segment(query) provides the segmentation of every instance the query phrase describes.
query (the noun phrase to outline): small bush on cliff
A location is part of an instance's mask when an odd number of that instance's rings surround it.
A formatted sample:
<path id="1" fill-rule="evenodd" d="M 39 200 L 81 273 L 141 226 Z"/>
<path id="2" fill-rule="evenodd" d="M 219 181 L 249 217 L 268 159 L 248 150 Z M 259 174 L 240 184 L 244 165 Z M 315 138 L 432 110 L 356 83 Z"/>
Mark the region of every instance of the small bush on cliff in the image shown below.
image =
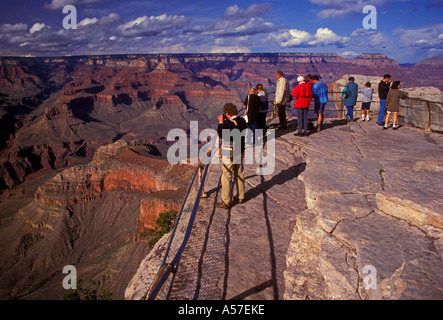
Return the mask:
<path id="1" fill-rule="evenodd" d="M 101 282 L 90 279 L 89 284 L 87 288 L 82 288 L 81 285 L 82 280 L 79 278 L 78 284 L 78 288 L 64 295 L 63 296 L 63 300 L 112 300 L 113 296 L 111 292 L 106 289 L 101 288 Z"/>
<path id="2" fill-rule="evenodd" d="M 175 221 L 177 217 L 177 211 L 173 210 L 168 211 L 160 213 L 158 218 L 156 221 L 156 226 L 154 230 L 149 230 L 149 234 L 152 238 L 149 241 L 149 246 L 152 247 L 155 245 L 162 236 L 170 232 L 173 228 Z"/>

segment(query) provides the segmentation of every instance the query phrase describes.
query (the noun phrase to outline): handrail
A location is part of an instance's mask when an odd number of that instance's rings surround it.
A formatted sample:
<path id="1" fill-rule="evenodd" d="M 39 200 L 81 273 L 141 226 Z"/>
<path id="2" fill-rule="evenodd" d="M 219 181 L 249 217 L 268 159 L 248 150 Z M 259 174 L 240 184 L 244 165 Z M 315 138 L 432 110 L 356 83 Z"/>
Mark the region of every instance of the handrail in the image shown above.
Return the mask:
<path id="1" fill-rule="evenodd" d="M 215 142 L 218 141 L 218 137 L 213 137 L 211 143 L 212 143 L 210 148 L 211 152 L 210 157 L 209 155 L 205 155 L 207 162 L 204 169 L 201 181 L 193 207 L 188 220 L 184 237 L 179 247 L 172 260 L 167 263 L 166 261 L 169 255 L 172 244 L 175 238 L 175 235 L 187 202 L 188 197 L 190 193 L 196 177 L 200 169 L 199 165 L 196 169 L 193 177 L 184 198 L 172 232 L 160 267 L 156 277 L 152 283 L 146 295 L 146 300 L 154 300 L 156 299 L 168 280 L 171 279 L 168 289 L 163 298 L 166 300 L 168 299 L 178 265 L 181 257 L 191 233 L 195 217 L 201 197 L 208 170 L 213 158 L 216 153 Z M 172 279 L 170 278 L 171 274 L 173 275 Z"/>

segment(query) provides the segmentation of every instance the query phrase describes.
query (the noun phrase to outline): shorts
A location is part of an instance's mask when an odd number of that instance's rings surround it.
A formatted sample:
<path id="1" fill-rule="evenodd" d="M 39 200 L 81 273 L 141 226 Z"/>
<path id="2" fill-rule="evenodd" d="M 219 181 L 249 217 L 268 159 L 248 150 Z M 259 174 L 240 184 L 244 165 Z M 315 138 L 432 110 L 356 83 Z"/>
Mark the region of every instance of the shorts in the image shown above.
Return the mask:
<path id="1" fill-rule="evenodd" d="M 318 114 L 319 113 L 324 113 L 324 108 L 325 110 L 326 103 L 315 103 L 314 108 L 314 112 Z"/>
<path id="2" fill-rule="evenodd" d="M 362 105 L 361 110 L 369 110 L 370 108 L 371 102 L 362 102 Z"/>

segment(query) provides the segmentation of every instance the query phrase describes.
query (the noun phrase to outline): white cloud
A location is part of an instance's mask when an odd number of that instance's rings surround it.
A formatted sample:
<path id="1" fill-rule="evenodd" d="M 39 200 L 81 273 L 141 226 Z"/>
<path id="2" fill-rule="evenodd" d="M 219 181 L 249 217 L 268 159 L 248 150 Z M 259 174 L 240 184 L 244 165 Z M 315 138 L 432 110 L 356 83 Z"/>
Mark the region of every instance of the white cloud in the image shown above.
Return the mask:
<path id="1" fill-rule="evenodd" d="M 210 53 L 249 53 L 250 51 L 251 50 L 247 47 L 228 46 L 224 46 L 226 47 L 214 47 L 212 48 Z"/>
<path id="2" fill-rule="evenodd" d="M 185 16 L 181 15 L 169 15 L 163 14 L 158 16 L 154 16 L 146 17 L 148 16 L 139 17 L 129 22 L 123 24 L 118 27 L 122 36 L 148 36 L 165 35 L 168 30 L 176 28 L 182 28 L 189 24 L 189 20 Z"/>
<path id="3" fill-rule="evenodd" d="M 338 54 L 342 55 L 340 56 L 347 57 L 356 57 L 360 54 L 352 51 L 345 51 Z"/>
<path id="4" fill-rule="evenodd" d="M 92 3 L 100 2 L 103 0 L 51 0 L 50 4 L 45 3 L 44 7 L 51 10 L 58 10 L 62 8 L 67 5 L 79 6 L 82 5 Z"/>
<path id="5" fill-rule="evenodd" d="M 398 28 L 394 30 L 393 34 L 399 37 L 401 46 L 406 47 L 416 47 L 430 49 L 443 49 L 443 22 L 442 24 L 438 24 L 416 29 L 410 29 Z"/>
<path id="6" fill-rule="evenodd" d="M 318 28 L 315 34 L 313 35 L 306 31 L 302 30 L 292 29 L 286 32 L 279 34 L 271 34 L 267 39 L 278 43 L 282 48 L 297 47 L 324 46 L 331 45 L 342 46 L 351 39 L 348 37 L 344 37 L 340 36 L 331 30 L 327 28 Z"/>
<path id="7" fill-rule="evenodd" d="M 41 31 L 46 25 L 43 23 L 36 23 L 31 27 L 30 32 L 32 35 L 33 33 Z"/>
<path id="8" fill-rule="evenodd" d="M 280 30 L 283 26 L 277 26 L 270 22 L 265 21 L 261 18 L 251 18 L 245 19 L 234 20 L 215 22 L 205 25 L 199 25 L 189 26 L 183 31 L 186 33 L 192 33 L 199 34 L 203 36 L 230 37 L 237 37 L 250 36 L 262 34 L 268 34 L 275 31 Z"/>
<path id="9" fill-rule="evenodd" d="M 78 23 L 79 28 L 80 27 L 81 27 L 97 23 L 99 19 L 95 18 L 89 19 L 91 18 L 86 18 L 82 20 Z"/>
<path id="10" fill-rule="evenodd" d="M 364 6 L 368 5 L 372 5 L 378 8 L 383 6 L 389 2 L 407 2 L 412 0 L 373 0 L 369 1 L 365 0 L 308 0 L 313 4 L 320 5 L 318 6 L 325 7 L 317 12 L 317 16 L 321 18 L 333 18 L 353 15 L 358 14 L 362 14 L 362 10 Z"/>
<path id="11" fill-rule="evenodd" d="M 0 25 L 0 33 L 3 34 L 18 33 L 23 32 L 27 32 L 29 26 L 23 23 L 18 23 L 13 25 L 9 24 L 6 24 Z"/>
<path id="12" fill-rule="evenodd" d="M 139 17 L 134 20 L 131 21 L 122 25 L 122 29 L 125 30 L 132 28 L 132 27 L 140 25 L 140 24 L 148 19 L 147 15 L 142 17 Z"/>
<path id="13" fill-rule="evenodd" d="M 225 19 L 232 20 L 234 19 L 253 18 L 257 17 L 261 15 L 265 12 L 271 11 L 272 9 L 271 5 L 265 4 L 254 4 L 250 6 L 246 9 L 241 9 L 236 3 L 235 5 L 229 6 L 225 11 L 223 17 Z"/>
<path id="14" fill-rule="evenodd" d="M 337 45 L 345 43 L 349 41 L 351 39 L 348 37 L 343 37 L 338 35 L 334 32 L 331 30 L 327 28 L 319 28 L 314 36 L 316 38 L 308 43 L 308 44 L 313 46 L 320 45 L 326 46 L 327 45 L 335 44 Z"/>

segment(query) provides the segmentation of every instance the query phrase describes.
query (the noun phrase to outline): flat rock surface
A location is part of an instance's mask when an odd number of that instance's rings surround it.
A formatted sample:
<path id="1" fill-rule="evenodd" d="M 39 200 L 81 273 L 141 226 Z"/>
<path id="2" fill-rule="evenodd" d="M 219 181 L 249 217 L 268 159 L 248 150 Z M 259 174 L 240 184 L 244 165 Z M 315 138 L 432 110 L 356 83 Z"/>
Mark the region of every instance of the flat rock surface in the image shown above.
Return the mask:
<path id="1" fill-rule="evenodd" d="M 294 137 L 296 126 L 291 118 L 290 125 L 286 131 L 276 131 L 275 147 L 276 153 L 275 169 L 272 174 L 261 176 L 256 173 L 257 164 L 246 165 L 246 202 L 226 210 L 213 207 L 221 195 L 221 165 L 213 165 L 205 186 L 209 198 L 201 200 L 191 236 L 181 259 L 171 294 L 171 299 L 443 299 L 443 232 L 443 198 L 441 192 L 443 185 L 443 135 L 403 125 L 399 130 L 384 130 L 373 121 L 348 123 L 340 120 L 327 120 L 324 130 L 305 137 Z"/>
<path id="2" fill-rule="evenodd" d="M 283 299 L 284 289 L 284 281 L 283 272 L 286 268 L 286 255 L 295 223 L 295 213 L 306 209 L 303 184 L 296 178 L 304 169 L 305 165 L 302 158 L 295 158 L 288 150 L 282 149 L 278 151 L 280 156 L 276 161 L 273 174 L 265 176 L 257 175 L 258 164 L 245 165 L 246 191 L 246 203 L 236 204 L 229 210 L 217 208 L 213 205 L 221 200 L 221 165 L 213 165 L 205 186 L 209 197 L 201 200 L 190 239 L 182 256 L 170 298 L 175 299 Z"/>

